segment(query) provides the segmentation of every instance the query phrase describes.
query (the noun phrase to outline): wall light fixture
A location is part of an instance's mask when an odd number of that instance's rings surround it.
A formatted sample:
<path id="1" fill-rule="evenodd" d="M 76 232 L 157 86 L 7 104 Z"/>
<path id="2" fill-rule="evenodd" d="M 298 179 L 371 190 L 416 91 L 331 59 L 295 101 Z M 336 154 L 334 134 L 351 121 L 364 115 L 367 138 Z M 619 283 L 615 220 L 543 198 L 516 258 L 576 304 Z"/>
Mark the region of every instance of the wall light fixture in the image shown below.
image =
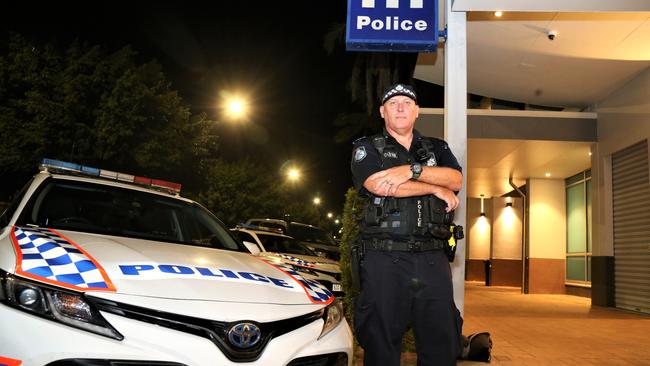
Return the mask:
<path id="1" fill-rule="evenodd" d="M 480 216 L 481 216 L 485 217 L 486 215 L 484 209 L 484 194 L 480 194 L 481 200 L 481 209 Z"/>

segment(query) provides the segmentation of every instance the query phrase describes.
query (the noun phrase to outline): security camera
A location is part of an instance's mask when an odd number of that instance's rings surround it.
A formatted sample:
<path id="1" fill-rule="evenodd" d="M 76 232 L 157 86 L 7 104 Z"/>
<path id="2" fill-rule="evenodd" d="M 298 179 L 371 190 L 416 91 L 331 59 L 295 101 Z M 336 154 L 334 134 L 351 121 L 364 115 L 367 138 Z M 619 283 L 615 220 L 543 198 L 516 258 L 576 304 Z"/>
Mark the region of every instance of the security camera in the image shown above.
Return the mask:
<path id="1" fill-rule="evenodd" d="M 549 30 L 547 33 L 547 36 L 549 40 L 553 41 L 557 35 L 557 31 L 553 30 Z"/>

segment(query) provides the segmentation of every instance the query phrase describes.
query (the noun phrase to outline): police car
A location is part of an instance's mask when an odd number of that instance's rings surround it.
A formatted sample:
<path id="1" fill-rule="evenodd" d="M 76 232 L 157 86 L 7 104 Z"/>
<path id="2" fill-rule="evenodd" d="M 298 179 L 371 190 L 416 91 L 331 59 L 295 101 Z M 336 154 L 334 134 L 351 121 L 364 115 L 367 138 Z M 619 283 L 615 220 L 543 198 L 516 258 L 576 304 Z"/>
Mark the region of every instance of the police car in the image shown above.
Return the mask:
<path id="1" fill-rule="evenodd" d="M 255 225 L 281 230 L 281 233 L 291 236 L 305 245 L 315 252 L 318 256 L 333 259 L 338 261 L 340 258 L 340 250 L 339 246 L 327 232 L 320 228 L 312 225 L 278 219 L 260 218 L 251 218 L 245 224 Z"/>
<path id="2" fill-rule="evenodd" d="M 304 244 L 287 235 L 283 235 L 273 229 L 247 224 L 239 224 L 235 229 L 231 229 L 235 236 L 246 243 L 252 243 L 257 247 L 252 253 L 269 262 L 289 266 L 307 278 L 315 280 L 322 284 L 336 296 L 340 298 L 344 295 L 341 283 L 341 272 L 339 263 L 333 260 L 320 257 Z"/>
<path id="3" fill-rule="evenodd" d="M 281 263 L 271 263 L 251 255 L 210 212 L 195 202 L 179 196 L 181 185 L 63 162 L 45 159 L 38 174 L 30 181 L 0 218 L 0 365 L 186 365 L 352 365 L 352 337 L 339 303 L 328 288 Z"/>

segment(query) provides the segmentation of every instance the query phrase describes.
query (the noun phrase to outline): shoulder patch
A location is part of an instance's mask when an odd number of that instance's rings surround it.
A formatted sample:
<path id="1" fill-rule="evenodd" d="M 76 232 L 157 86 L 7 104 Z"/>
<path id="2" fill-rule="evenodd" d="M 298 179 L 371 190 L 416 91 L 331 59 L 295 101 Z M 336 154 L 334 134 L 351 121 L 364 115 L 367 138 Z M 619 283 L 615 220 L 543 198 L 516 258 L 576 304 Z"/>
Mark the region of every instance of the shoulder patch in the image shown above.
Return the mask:
<path id="1" fill-rule="evenodd" d="M 356 148 L 353 155 L 354 156 L 354 160 L 355 162 L 359 162 L 363 160 L 367 155 L 367 154 L 366 150 L 364 146 L 360 146 Z"/>

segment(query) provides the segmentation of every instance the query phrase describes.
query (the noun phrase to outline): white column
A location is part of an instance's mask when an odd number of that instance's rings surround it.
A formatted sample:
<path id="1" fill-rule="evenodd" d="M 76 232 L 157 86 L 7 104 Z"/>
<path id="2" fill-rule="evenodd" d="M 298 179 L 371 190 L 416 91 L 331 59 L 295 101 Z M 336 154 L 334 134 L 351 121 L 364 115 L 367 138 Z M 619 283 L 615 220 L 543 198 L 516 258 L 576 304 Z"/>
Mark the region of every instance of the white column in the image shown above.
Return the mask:
<path id="1" fill-rule="evenodd" d="M 445 97 L 444 130 L 445 138 L 463 170 L 463 188 L 458 196 L 461 203 L 455 214 L 455 222 L 465 228 L 466 218 L 466 202 L 467 158 L 467 62 L 466 39 L 466 12 L 452 12 L 452 0 L 445 0 L 445 9 L 447 28 L 447 38 L 444 51 L 445 55 Z M 455 302 L 459 310 L 464 314 L 465 249 L 467 244 L 466 240 L 461 240 L 457 250 L 455 260 L 452 264 L 452 270 Z"/>

